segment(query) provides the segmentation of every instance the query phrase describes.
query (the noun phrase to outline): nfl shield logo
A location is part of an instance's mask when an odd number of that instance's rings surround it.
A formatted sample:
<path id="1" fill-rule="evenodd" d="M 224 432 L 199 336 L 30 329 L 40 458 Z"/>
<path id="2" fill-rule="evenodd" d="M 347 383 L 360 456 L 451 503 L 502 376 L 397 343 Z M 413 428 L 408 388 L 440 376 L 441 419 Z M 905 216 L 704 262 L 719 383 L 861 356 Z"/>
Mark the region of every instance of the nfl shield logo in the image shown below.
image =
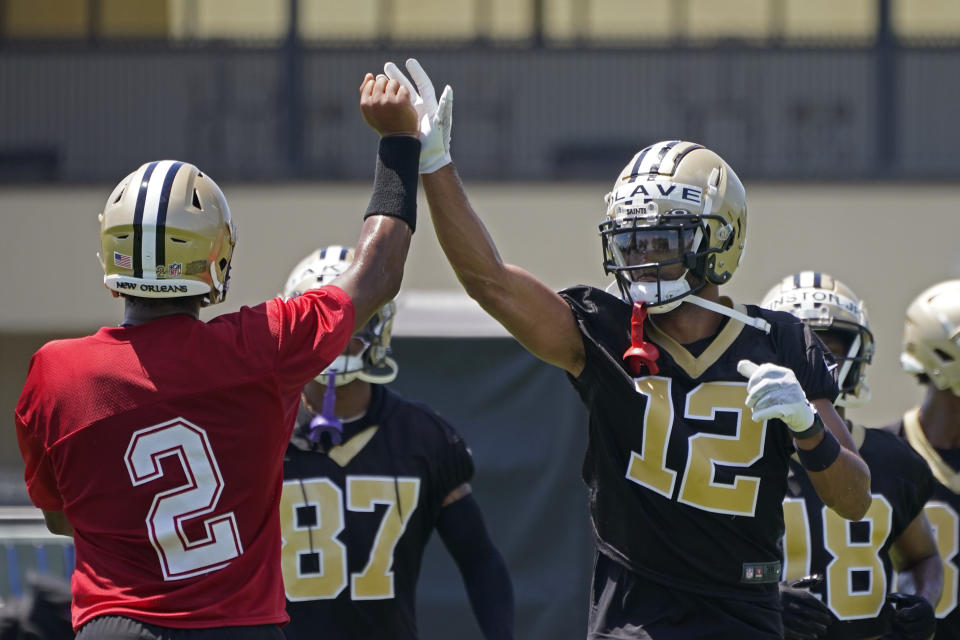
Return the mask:
<path id="1" fill-rule="evenodd" d="M 169 275 L 172 277 L 177 277 L 181 275 L 182 271 L 182 263 L 171 263 L 169 266 Z"/>
<path id="2" fill-rule="evenodd" d="M 745 575 L 748 580 L 753 578 L 754 574 L 754 571 L 752 567 L 747 567 L 745 570 Z"/>

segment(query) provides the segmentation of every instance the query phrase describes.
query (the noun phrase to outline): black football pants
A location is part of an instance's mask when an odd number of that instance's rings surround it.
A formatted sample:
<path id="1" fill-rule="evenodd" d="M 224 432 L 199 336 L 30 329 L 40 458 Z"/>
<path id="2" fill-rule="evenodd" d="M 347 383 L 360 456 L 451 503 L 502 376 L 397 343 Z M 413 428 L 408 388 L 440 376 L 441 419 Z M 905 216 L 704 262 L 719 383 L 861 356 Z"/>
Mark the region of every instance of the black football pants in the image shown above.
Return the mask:
<path id="1" fill-rule="evenodd" d="M 121 616 L 105 615 L 94 618 L 82 626 L 77 635 L 75 640 L 284 640 L 284 636 L 277 625 L 240 626 L 197 629 L 184 629 L 158 626 Z"/>

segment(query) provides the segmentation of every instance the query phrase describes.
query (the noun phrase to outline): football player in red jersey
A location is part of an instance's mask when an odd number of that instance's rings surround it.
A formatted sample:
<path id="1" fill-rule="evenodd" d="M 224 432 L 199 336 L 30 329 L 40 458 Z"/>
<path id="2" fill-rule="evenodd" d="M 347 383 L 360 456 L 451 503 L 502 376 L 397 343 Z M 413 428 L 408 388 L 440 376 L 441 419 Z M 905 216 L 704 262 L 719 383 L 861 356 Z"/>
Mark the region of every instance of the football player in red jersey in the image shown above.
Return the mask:
<path id="1" fill-rule="evenodd" d="M 904 437 L 913 449 L 927 462 L 936 480 L 932 498 L 925 507 L 926 514 L 935 528 L 939 550 L 944 563 L 943 591 L 935 607 L 937 640 L 951 640 L 960 638 L 960 607 L 957 602 L 960 591 L 960 573 L 957 554 L 960 547 L 960 280 L 949 280 L 937 284 L 920 293 L 909 306 L 906 313 L 901 360 L 902 369 L 914 376 L 925 389 L 924 397 L 918 406 L 911 408 L 895 423 L 885 428 Z"/>
<path id="2" fill-rule="evenodd" d="M 487 640 L 513 639 L 513 589 L 503 558 L 491 540 L 469 483 L 474 471 L 471 455 L 460 435 L 430 408 L 403 398 L 385 385 L 395 379 L 399 367 L 389 351 L 396 304 L 391 301 L 378 310 L 364 328 L 356 332 L 346 351 L 304 388 L 300 414 L 284 460 L 284 483 L 281 503 L 282 565 L 291 621 L 283 630 L 288 640 L 313 640 L 321 627 L 326 640 L 417 640 L 416 589 L 423 553 L 435 528 L 459 568 L 480 628 Z M 284 288 L 284 298 L 292 298 L 331 282 L 354 261 L 354 251 L 337 245 L 312 252 L 293 269 Z"/>
<path id="3" fill-rule="evenodd" d="M 847 421 L 862 458 L 872 470 L 871 485 L 872 502 L 866 517 L 858 523 L 846 522 L 824 508 L 799 461 L 791 459 L 788 495 L 784 503 L 785 533 L 785 580 L 791 582 L 814 573 L 824 577 L 807 590 L 782 585 L 781 597 L 786 638 L 796 640 L 819 638 L 839 640 L 879 637 L 893 631 L 903 640 L 926 640 L 933 632 L 935 622 L 932 604 L 939 598 L 944 578 L 933 532 L 922 508 L 933 492 L 934 480 L 925 462 L 897 437 L 881 429 L 869 429 Z M 761 304 L 764 308 L 791 313 L 811 327 L 835 356 L 841 394 L 836 403 L 841 417 L 847 408 L 862 405 L 870 398 L 865 372 L 875 350 L 865 305 L 848 286 L 823 272 L 804 271 L 788 276 L 770 290 Z M 900 572 L 899 584 L 893 570 Z"/>
<path id="4" fill-rule="evenodd" d="M 47 343 L 34 355 L 15 414 L 29 496 L 43 511 L 50 530 L 74 537 L 77 564 L 72 578 L 73 624 L 82 640 L 283 638 L 279 626 L 287 621 L 281 572 L 279 504 L 282 484 L 282 460 L 296 417 L 302 387 L 343 351 L 354 331 L 398 291 L 415 219 L 418 157 L 417 115 L 406 89 L 394 81 L 368 74 L 361 85 L 361 110 L 368 123 L 381 134 L 373 193 L 358 242 L 357 260 L 335 283 L 290 300 L 276 299 L 204 322 L 198 320 L 199 307 L 224 300 L 236 232 L 225 197 L 212 179 L 192 165 L 173 161 L 148 162 L 123 180 L 111 194 L 100 217 L 101 260 L 105 285 L 125 302 L 125 320 L 117 327 L 104 327 L 92 336 Z"/>
<path id="5" fill-rule="evenodd" d="M 447 87 L 437 101 L 430 80 L 415 60 L 406 63 L 416 87 L 390 62 L 386 74 L 408 84 L 421 117 L 421 174 L 440 245 L 466 291 L 536 356 L 565 370 L 589 410 L 589 445 L 583 469 L 598 546 L 588 630 L 590 638 L 780 638 L 782 634 L 778 589 L 783 501 L 789 456 L 797 448 L 823 501 L 845 518 L 861 518 L 870 504 L 869 473 L 832 403 L 838 392 L 819 341 L 793 316 L 735 304 L 718 293 L 739 265 L 746 231 L 745 191 L 735 173 L 718 155 L 700 145 L 676 140 L 654 144 L 639 151 L 616 179 L 600 229 L 605 269 L 616 277 L 611 292 L 581 285 L 556 293 L 521 268 L 503 263 L 487 231 L 466 198 L 449 155 L 453 92 Z"/>

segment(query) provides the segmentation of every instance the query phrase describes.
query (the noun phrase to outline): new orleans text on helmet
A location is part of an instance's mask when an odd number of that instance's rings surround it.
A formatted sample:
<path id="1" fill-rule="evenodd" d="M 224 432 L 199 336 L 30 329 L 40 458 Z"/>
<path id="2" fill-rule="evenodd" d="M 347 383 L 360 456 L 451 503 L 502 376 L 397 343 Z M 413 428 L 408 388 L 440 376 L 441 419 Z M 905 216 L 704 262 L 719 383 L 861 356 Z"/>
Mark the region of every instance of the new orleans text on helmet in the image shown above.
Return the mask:
<path id="1" fill-rule="evenodd" d="M 154 284 L 125 282 L 121 281 L 116 283 L 117 289 L 126 290 L 138 289 L 139 291 L 158 293 L 187 293 L 188 289 L 186 285 L 163 284 Z"/>

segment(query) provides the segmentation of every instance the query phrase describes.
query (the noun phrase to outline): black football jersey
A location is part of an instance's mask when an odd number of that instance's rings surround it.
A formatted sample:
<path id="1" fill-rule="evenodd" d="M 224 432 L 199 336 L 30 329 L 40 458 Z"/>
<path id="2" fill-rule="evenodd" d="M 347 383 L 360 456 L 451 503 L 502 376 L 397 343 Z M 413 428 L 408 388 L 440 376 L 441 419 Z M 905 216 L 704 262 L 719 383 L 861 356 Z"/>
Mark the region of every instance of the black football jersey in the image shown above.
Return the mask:
<path id="1" fill-rule="evenodd" d="M 784 539 L 784 579 L 789 580 L 820 573 L 824 578 L 822 583 L 809 589 L 819 596 L 837 618 L 825 637 L 834 640 L 850 640 L 883 635 L 890 631 L 890 609 L 885 606 L 886 597 L 896 583 L 889 554 L 891 546 L 920 512 L 933 491 L 933 478 L 925 462 L 896 436 L 879 429 L 866 429 L 858 425 L 852 428 L 852 435 L 862 457 L 871 470 L 871 505 L 863 519 L 856 522 L 845 520 L 823 504 L 800 463 L 792 458 L 787 497 L 784 501 L 785 534 Z"/>
<path id="2" fill-rule="evenodd" d="M 659 347 L 659 374 L 633 378 L 625 368 L 622 355 L 629 346 L 631 307 L 616 297 L 593 287 L 578 286 L 560 292 L 571 307 L 583 337 L 586 361 L 582 374 L 571 381 L 589 410 L 589 437 L 583 472 L 590 496 L 591 515 L 600 551 L 638 573 L 665 585 L 718 597 L 770 600 L 780 576 L 780 540 L 783 530 L 782 501 L 785 494 L 789 456 L 794 450 L 788 427 L 778 420 L 756 423 L 745 405 L 746 379 L 735 370 L 740 359 L 779 364 L 793 370 L 809 399 L 834 399 L 839 392 L 819 340 L 794 316 L 750 306 L 736 308 L 752 316 L 761 316 L 773 326 L 769 334 L 729 319 L 716 336 L 698 344 L 681 345 L 657 329 L 655 316 L 645 321 L 645 337 Z"/>
<path id="3" fill-rule="evenodd" d="M 935 640 L 960 640 L 960 608 L 957 603 L 960 590 L 960 558 L 956 557 L 960 549 L 960 449 L 935 449 L 927 440 L 919 424 L 916 408 L 906 413 L 901 421 L 883 428 L 906 439 L 910 445 L 926 462 L 934 477 L 933 496 L 923 508 L 935 532 L 940 555 L 944 562 L 943 589 L 935 610 L 938 619 Z"/>
<path id="4" fill-rule="evenodd" d="M 344 425 L 343 442 L 326 453 L 302 437 L 304 425 L 314 416 L 302 412 L 284 460 L 284 482 L 281 502 L 282 566 L 290 622 L 283 630 L 288 639 L 416 639 L 415 589 L 425 546 L 439 516 L 443 500 L 451 491 L 472 478 L 474 468 L 468 448 L 453 428 L 427 407 L 407 401 L 384 386 L 373 385 L 372 403 L 365 418 Z"/>

